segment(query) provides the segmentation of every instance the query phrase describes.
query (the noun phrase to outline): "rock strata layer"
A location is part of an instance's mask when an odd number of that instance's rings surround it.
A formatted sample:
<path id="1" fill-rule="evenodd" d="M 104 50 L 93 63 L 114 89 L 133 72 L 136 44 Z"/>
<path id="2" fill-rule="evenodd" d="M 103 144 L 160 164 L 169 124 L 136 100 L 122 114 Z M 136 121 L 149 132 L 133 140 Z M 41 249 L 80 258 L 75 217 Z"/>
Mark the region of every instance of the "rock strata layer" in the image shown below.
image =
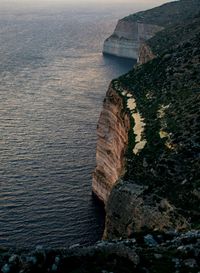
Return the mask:
<path id="1" fill-rule="evenodd" d="M 93 179 L 92 186 L 93 192 L 97 195 L 99 199 L 106 203 L 110 194 L 111 190 L 119 177 L 124 174 L 125 160 L 124 156 L 126 148 L 128 144 L 128 134 L 130 127 L 130 121 L 128 113 L 124 110 L 123 98 L 110 86 L 106 95 L 103 105 L 103 109 L 100 116 L 98 123 L 97 130 L 98 139 L 97 143 L 96 160 L 97 165 L 95 170 L 93 174 Z"/>

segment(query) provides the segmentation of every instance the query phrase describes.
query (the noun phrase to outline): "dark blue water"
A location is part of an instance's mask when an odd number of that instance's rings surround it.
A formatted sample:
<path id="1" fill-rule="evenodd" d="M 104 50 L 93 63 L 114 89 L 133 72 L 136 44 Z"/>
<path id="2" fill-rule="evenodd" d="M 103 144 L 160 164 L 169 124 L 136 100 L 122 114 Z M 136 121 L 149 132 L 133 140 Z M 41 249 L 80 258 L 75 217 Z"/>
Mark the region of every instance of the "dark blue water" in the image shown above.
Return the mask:
<path id="1" fill-rule="evenodd" d="M 44 9 L 21 9 L 4 9 L 0 11 L 0 245 L 12 247 L 34 247 L 39 244 L 45 247 L 63 247 L 77 243 L 86 244 L 92 243 L 101 237 L 103 229 L 103 219 L 101 207 L 93 200 L 91 190 L 91 174 L 95 166 L 96 126 L 106 90 L 111 79 L 128 71 L 133 65 L 132 61 L 115 59 L 110 57 L 103 57 L 101 53 L 103 40 L 112 32 L 116 19 L 126 14 L 127 10 L 122 11 L 110 9 L 106 11 L 97 9 L 88 11 L 80 9 Z"/>

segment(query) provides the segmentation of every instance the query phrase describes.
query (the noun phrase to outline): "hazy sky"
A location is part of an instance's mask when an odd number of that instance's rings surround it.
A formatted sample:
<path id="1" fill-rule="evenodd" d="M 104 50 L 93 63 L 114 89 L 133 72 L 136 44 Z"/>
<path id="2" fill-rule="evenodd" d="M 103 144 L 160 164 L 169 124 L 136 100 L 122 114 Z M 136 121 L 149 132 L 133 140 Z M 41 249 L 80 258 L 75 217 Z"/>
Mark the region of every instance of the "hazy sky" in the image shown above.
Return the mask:
<path id="1" fill-rule="evenodd" d="M 117 3 L 115 4 L 122 3 L 132 3 L 133 5 L 138 4 L 154 5 L 158 5 L 166 2 L 170 2 L 170 0 L 0 0 L 0 4 L 6 4 L 4 3 L 10 4 L 8 3 L 22 4 L 20 3 L 33 4 L 52 3 L 56 4 L 61 3 L 72 4 L 81 4 L 85 3 L 100 4 L 104 3 L 106 4 L 113 3 L 111 4 Z"/>
<path id="2" fill-rule="evenodd" d="M 162 4 L 167 2 L 171 2 L 171 0 L 0 0 L 0 14 L 5 14 L 10 11 L 13 10 L 19 11 L 42 8 L 54 8 L 54 7 L 58 8 L 62 7 L 67 8 L 83 8 L 88 10 L 97 9 L 95 8 L 107 9 L 108 12 L 114 8 L 122 16 L 142 10 L 145 10 Z"/>

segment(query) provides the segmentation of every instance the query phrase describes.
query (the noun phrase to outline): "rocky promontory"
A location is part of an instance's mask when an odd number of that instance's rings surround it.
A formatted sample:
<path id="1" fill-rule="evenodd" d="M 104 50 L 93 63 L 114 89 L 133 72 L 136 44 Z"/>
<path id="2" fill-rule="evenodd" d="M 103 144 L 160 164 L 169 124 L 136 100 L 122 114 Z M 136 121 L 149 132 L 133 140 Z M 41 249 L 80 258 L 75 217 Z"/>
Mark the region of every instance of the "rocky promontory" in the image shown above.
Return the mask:
<path id="1" fill-rule="evenodd" d="M 181 0 L 164 4 L 164 5 L 149 10 L 136 13 L 128 16 L 120 20 L 119 21 L 113 33 L 110 37 L 105 40 L 103 48 L 103 53 L 127 58 L 138 59 L 140 47 L 144 42 L 154 36 L 158 32 L 163 29 L 172 25 L 180 23 L 186 19 L 192 18 L 194 14 L 199 12 L 199 0 Z"/>

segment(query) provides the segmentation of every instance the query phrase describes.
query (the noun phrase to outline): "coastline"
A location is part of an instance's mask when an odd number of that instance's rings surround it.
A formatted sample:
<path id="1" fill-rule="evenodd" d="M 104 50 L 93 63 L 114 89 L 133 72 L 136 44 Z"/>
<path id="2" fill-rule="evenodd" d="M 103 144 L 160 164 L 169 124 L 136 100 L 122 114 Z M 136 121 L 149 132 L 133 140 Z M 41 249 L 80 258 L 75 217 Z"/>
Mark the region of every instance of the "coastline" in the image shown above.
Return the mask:
<path id="1" fill-rule="evenodd" d="M 103 240 L 90 247 L 72 246 L 68 249 L 56 250 L 47 250 L 40 247 L 30 253 L 26 251 L 0 249 L 0 268 L 3 273 L 33 272 L 42 273 L 48 272 L 107 273 L 134 273 L 161 272 L 183 273 L 187 272 L 198 273 L 200 266 L 199 195 L 198 167 L 199 163 L 198 125 L 200 109 L 199 90 L 200 85 L 199 76 L 200 69 L 199 62 L 200 53 L 199 48 L 199 33 L 199 16 L 191 21 L 187 21 L 175 27 L 163 30 L 141 45 L 138 60 L 138 65 L 130 72 L 112 81 L 107 92 L 97 127 L 98 138 L 97 147 L 97 165 L 93 175 L 93 193 L 104 203 L 106 211 L 106 222 Z M 158 46 L 159 35 L 166 37 L 164 49 Z M 189 33 L 192 27 L 194 34 Z M 186 36 L 187 30 L 190 35 Z M 179 36 L 181 32 L 181 43 Z"/>

